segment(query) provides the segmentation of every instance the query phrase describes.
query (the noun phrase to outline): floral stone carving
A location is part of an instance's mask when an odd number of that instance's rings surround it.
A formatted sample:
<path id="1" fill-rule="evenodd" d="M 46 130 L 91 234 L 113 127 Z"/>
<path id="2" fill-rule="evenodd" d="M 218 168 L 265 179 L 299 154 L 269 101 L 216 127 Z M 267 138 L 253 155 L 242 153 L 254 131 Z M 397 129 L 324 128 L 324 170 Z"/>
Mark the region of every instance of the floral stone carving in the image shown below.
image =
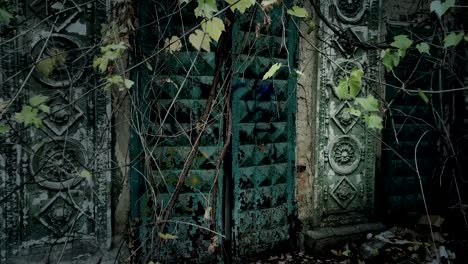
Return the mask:
<path id="1" fill-rule="evenodd" d="M 31 172 L 35 180 L 40 186 L 54 190 L 62 190 L 67 189 L 79 183 L 83 178 L 78 175 L 83 170 L 86 163 L 86 159 L 81 145 L 78 141 L 69 139 L 68 140 L 56 139 L 58 140 L 44 142 L 39 146 L 31 159 Z"/>
<path id="2" fill-rule="evenodd" d="M 353 136 L 345 136 L 347 135 L 338 137 L 330 143 L 329 147 L 329 151 L 330 157 L 329 159 L 330 165 L 334 171 L 340 174 L 349 174 L 356 170 L 359 165 L 361 158 L 361 148 L 359 143 L 357 139 Z"/>

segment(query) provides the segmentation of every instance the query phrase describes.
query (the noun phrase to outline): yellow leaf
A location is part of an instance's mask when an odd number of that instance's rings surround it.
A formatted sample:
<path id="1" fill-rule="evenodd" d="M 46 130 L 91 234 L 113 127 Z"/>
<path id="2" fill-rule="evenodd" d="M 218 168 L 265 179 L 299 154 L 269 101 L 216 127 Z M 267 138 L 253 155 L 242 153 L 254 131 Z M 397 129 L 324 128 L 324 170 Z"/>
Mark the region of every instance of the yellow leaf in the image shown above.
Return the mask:
<path id="1" fill-rule="evenodd" d="M 287 12 L 288 14 L 294 16 L 301 18 L 304 18 L 309 17 L 309 14 L 306 9 L 303 8 L 298 6 L 294 6 L 289 10 Z"/>
<path id="2" fill-rule="evenodd" d="M 208 34 L 213 40 L 218 41 L 223 31 L 225 31 L 225 27 L 223 22 L 220 18 L 216 17 L 213 18 L 203 23 L 201 26 L 204 32 Z"/>
<path id="3" fill-rule="evenodd" d="M 262 80 L 265 80 L 270 78 L 273 77 L 274 74 L 281 68 L 282 64 L 280 63 L 277 63 L 273 64 L 269 70 L 264 74 L 266 75 L 264 75 Z"/>
<path id="4" fill-rule="evenodd" d="M 253 5 L 255 4 L 255 0 L 225 0 L 227 3 L 231 5 L 230 7 L 232 11 L 234 11 L 238 10 L 241 14 L 245 13 L 246 9 L 247 9 Z"/>
<path id="5" fill-rule="evenodd" d="M 92 176 L 91 172 L 85 169 L 81 171 L 79 175 L 80 175 L 80 177 L 86 178 L 90 178 Z"/>
<path id="6" fill-rule="evenodd" d="M 180 40 L 177 36 L 172 36 L 171 39 L 166 38 L 164 46 L 168 49 L 171 54 L 174 52 L 181 50 L 182 44 Z"/>
<path id="7" fill-rule="evenodd" d="M 174 240 L 178 238 L 176 235 L 174 235 L 167 233 L 166 234 L 159 232 L 158 234 L 161 239 L 166 240 Z"/>
<path id="8" fill-rule="evenodd" d="M 209 52 L 210 50 L 210 37 L 205 34 L 202 30 L 197 29 L 196 31 L 189 36 L 189 42 L 198 50 L 202 49 Z"/>

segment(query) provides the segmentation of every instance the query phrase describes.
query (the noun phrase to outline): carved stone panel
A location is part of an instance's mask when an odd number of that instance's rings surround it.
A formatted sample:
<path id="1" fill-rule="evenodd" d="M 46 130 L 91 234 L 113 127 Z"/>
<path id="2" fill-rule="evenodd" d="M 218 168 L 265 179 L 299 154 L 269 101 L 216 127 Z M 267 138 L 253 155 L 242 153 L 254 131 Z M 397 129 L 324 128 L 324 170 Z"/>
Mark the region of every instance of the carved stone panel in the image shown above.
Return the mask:
<path id="1" fill-rule="evenodd" d="M 377 52 L 370 50 L 362 50 L 351 44 L 355 41 L 379 40 L 381 19 L 380 10 L 374 7 L 381 5 L 379 0 L 324 0 L 320 2 L 322 13 L 332 24 L 339 25 L 345 38 L 338 36 L 321 20 L 318 33 L 321 40 L 320 45 L 321 54 L 319 60 L 320 69 L 317 89 L 318 97 L 317 133 L 318 159 L 316 179 L 318 195 L 315 201 L 316 207 L 322 209 L 316 212 L 317 225 L 324 226 L 332 226 L 364 222 L 373 210 L 375 159 L 375 139 L 367 129 L 362 119 L 352 115 L 346 110 L 354 105 L 351 101 L 339 99 L 335 89 L 341 79 L 346 78 L 352 69 L 363 69 L 366 78 L 377 80 L 379 76 L 378 56 Z M 365 97 L 369 94 L 378 92 L 378 84 L 364 80 L 362 89 L 356 97 Z"/>
<path id="2" fill-rule="evenodd" d="M 21 19 L 0 30 L 1 54 L 0 69 L 2 81 L 0 95 L 1 100 L 17 99 L 4 117 L 10 117 L 28 103 L 30 98 L 37 95 L 47 96 L 47 105 L 51 113 L 39 112 L 43 124 L 37 127 L 14 123 L 13 131 L 0 137 L 0 263 L 23 263 L 27 260 L 40 261 L 50 258 L 51 262 L 57 263 L 57 258 L 73 262 L 88 263 L 82 256 L 92 256 L 109 247 L 111 239 L 110 198 L 111 160 L 111 139 L 110 135 L 111 119 L 109 94 L 96 88 L 97 79 L 92 71 L 91 63 L 96 51 L 93 47 L 99 40 L 100 25 L 106 21 L 105 1 L 86 1 L 78 0 L 52 1 L 30 0 L 7 0 L 6 7 Z M 85 170 L 90 172 L 91 176 L 82 177 Z"/>

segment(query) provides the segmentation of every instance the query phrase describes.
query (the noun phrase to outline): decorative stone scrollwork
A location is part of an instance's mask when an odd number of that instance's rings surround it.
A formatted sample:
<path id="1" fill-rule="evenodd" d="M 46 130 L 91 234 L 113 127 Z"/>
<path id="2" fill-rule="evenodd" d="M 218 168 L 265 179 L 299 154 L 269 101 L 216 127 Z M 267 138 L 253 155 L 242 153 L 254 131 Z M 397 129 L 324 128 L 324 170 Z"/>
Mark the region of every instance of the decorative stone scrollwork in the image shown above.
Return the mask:
<path id="1" fill-rule="evenodd" d="M 39 60 L 33 73 L 33 77 L 41 83 L 56 88 L 64 87 L 73 83 L 79 79 L 82 75 L 86 64 L 86 59 L 83 53 L 82 45 L 75 39 L 69 36 L 58 34 L 53 34 L 49 37 L 43 36 L 32 45 L 31 55 L 34 60 Z"/>
<path id="2" fill-rule="evenodd" d="M 344 22 L 349 23 L 356 23 L 360 21 L 364 14 L 365 13 L 367 0 L 335 0 L 335 5 L 338 17 Z"/>
<path id="3" fill-rule="evenodd" d="M 337 173 L 346 175 L 351 173 L 357 169 L 360 163 L 361 159 L 361 148 L 360 144 L 357 139 L 353 136 L 345 136 L 336 137 L 332 142 L 331 140 L 328 150 L 330 154 L 329 161 L 331 168 Z"/>
<path id="4" fill-rule="evenodd" d="M 68 140 L 58 139 L 57 140 L 49 141 L 40 144 L 31 159 L 31 173 L 36 181 L 40 186 L 54 190 L 62 190 L 67 189 L 79 183 L 83 178 L 78 175 L 84 168 L 86 163 L 86 159 L 81 145 L 78 141 L 69 139 Z"/>

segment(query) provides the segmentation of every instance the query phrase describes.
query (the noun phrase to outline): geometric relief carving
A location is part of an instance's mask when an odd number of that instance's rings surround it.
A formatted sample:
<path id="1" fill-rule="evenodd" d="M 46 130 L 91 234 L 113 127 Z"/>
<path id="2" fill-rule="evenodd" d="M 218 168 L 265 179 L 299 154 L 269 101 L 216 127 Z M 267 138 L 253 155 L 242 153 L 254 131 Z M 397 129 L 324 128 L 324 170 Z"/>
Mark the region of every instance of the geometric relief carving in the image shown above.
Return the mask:
<path id="1" fill-rule="evenodd" d="M 84 71 L 86 64 L 86 57 L 80 43 L 72 37 L 59 34 L 51 34 L 50 37 L 46 36 L 41 36 L 41 38 L 32 45 L 31 55 L 34 60 L 39 60 L 33 73 L 34 78 L 41 83 L 51 87 L 58 88 L 67 86 L 73 83 L 81 77 Z"/>
<path id="2" fill-rule="evenodd" d="M 86 162 L 86 158 L 83 152 L 83 148 L 78 141 L 70 139 L 65 140 L 59 139 L 45 142 L 38 146 L 31 160 L 30 168 L 36 183 L 43 187 L 55 190 L 64 190 L 76 185 L 84 178 L 78 175 L 85 168 Z"/>
<path id="3" fill-rule="evenodd" d="M 336 172 L 340 174 L 349 174 L 356 170 L 361 160 L 361 148 L 359 143 L 357 139 L 353 136 L 342 135 L 336 138 L 330 142 L 328 149 L 330 157 L 329 160 L 331 168 Z"/>
<path id="4" fill-rule="evenodd" d="M 346 135 L 354 126 L 357 123 L 358 119 L 355 115 L 353 115 L 348 111 L 345 110 L 351 108 L 351 106 L 348 101 L 344 102 L 332 116 L 332 118 L 337 125 L 342 131 Z"/>
<path id="5" fill-rule="evenodd" d="M 357 189 L 354 186 L 347 178 L 343 178 L 337 185 L 331 193 L 331 195 L 338 204 L 344 209 L 346 209 L 351 201 L 353 200 L 357 193 Z"/>
<path id="6" fill-rule="evenodd" d="M 78 119 L 83 115 L 83 111 L 79 107 L 74 104 L 70 104 L 70 103 L 61 93 L 57 93 L 48 103 L 50 107 L 50 116 L 43 118 L 45 125 L 50 129 L 57 135 L 60 136 L 72 126 L 74 122 Z"/>
<path id="7" fill-rule="evenodd" d="M 362 17 L 366 9 L 366 4 L 367 0 L 335 0 L 335 5 L 338 17 L 343 21 L 349 23 L 355 23 L 359 21 Z"/>
<path id="8" fill-rule="evenodd" d="M 53 232 L 58 236 L 61 237 L 67 233 L 72 226 L 77 231 L 77 225 L 78 221 L 82 214 L 80 210 L 75 207 L 72 202 L 69 201 L 64 193 L 60 192 L 45 205 L 43 206 L 35 216 L 42 224 Z"/>

